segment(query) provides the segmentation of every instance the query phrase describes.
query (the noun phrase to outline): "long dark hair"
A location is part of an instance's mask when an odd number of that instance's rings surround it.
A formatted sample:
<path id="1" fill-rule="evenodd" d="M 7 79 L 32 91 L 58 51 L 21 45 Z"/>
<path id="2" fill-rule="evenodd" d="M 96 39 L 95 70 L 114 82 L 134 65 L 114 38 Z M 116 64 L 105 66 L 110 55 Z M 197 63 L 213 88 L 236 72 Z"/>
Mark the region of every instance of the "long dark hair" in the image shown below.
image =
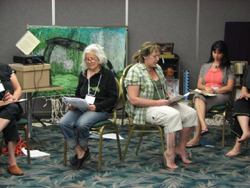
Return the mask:
<path id="1" fill-rule="evenodd" d="M 224 68 L 225 67 L 229 68 L 231 63 L 230 62 L 229 58 L 228 57 L 228 48 L 225 42 L 221 40 L 215 42 L 214 43 L 211 48 L 209 61 L 207 63 L 213 62 L 214 60 L 212 53 L 217 50 L 222 53 L 223 53 L 223 58 L 221 59 L 220 68 Z"/>
<path id="2" fill-rule="evenodd" d="M 133 55 L 132 59 L 133 63 L 140 63 L 138 62 L 144 63 L 144 59 L 143 56 L 147 56 L 151 54 L 154 51 L 160 51 L 160 47 L 154 42 L 148 41 L 144 43 L 143 43 L 140 49 L 141 50 L 139 50 Z"/>

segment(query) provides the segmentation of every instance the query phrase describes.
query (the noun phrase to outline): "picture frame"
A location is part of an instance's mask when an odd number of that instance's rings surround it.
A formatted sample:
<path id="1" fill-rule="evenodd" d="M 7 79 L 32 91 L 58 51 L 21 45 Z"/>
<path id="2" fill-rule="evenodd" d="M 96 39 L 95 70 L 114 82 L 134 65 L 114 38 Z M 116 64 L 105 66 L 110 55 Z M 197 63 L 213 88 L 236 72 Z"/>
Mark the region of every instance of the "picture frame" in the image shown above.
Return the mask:
<path id="1" fill-rule="evenodd" d="M 160 54 L 162 55 L 169 54 L 173 54 L 174 47 L 174 43 L 158 43 L 156 44 L 160 46 Z"/>

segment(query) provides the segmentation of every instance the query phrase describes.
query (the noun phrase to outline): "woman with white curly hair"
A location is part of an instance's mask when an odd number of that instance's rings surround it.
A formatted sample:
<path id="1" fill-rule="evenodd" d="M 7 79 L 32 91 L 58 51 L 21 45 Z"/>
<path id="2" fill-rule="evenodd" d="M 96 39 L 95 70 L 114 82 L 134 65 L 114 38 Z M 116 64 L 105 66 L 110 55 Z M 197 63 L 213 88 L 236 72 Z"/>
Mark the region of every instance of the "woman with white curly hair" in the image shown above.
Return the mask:
<path id="1" fill-rule="evenodd" d="M 108 119 L 110 113 L 113 109 L 117 100 L 117 90 L 115 81 L 113 73 L 109 70 L 104 67 L 107 62 L 107 58 L 101 46 L 97 44 L 91 44 L 85 48 L 82 58 L 82 71 L 79 76 L 78 85 L 75 94 L 76 97 L 82 98 L 86 100 L 90 104 L 86 110 L 79 109 L 69 104 L 69 110 L 62 118 L 59 123 L 59 125 L 65 138 L 67 141 L 68 147 L 72 148 L 76 151 L 76 155 L 70 160 L 71 166 L 72 164 L 72 169 L 77 170 L 81 169 L 83 167 L 83 163 L 90 158 L 89 147 L 88 149 L 89 130 L 92 125 L 103 120 Z"/>

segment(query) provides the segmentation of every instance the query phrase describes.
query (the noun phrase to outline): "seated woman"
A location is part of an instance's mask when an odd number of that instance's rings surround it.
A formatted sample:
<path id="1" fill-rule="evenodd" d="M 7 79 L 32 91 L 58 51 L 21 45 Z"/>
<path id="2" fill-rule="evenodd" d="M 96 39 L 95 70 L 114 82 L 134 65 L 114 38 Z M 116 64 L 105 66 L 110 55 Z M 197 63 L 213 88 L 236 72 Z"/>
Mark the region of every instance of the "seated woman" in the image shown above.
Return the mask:
<path id="1" fill-rule="evenodd" d="M 13 71 L 9 65 L 1 63 L 0 64 L 0 71 L 1 69 L 0 78 L 0 99 L 1 97 L 0 106 L 0 132 L 2 132 L 3 130 L 4 139 L 8 149 L 9 164 L 7 170 L 10 174 L 15 175 L 22 175 L 24 174 L 22 170 L 18 167 L 15 156 L 15 150 L 16 144 L 19 140 L 19 137 L 17 125 L 17 120 L 19 120 L 23 111 L 19 103 L 16 103 L 20 97 L 22 93 L 22 91 L 16 76 L 15 75 Z"/>
<path id="2" fill-rule="evenodd" d="M 197 87 L 199 89 L 206 93 L 217 94 L 216 96 L 210 97 L 206 97 L 200 94 L 195 94 L 193 101 L 198 117 L 198 126 L 195 127 L 195 133 L 194 138 L 187 143 L 187 147 L 194 147 L 200 145 L 200 136 L 203 134 L 208 133 L 208 129 L 205 120 L 206 111 L 207 113 L 212 107 L 225 104 L 230 101 L 231 97 L 231 92 L 234 86 L 235 72 L 235 68 L 233 64 L 231 64 L 228 58 L 228 51 L 226 43 L 223 41 L 216 41 L 211 48 L 210 57 L 208 62 L 202 65 L 199 76 Z"/>
<path id="3" fill-rule="evenodd" d="M 104 67 L 107 62 L 107 58 L 101 46 L 95 44 L 91 44 L 84 49 L 82 60 L 82 72 L 80 73 L 78 85 L 75 94 L 76 97 L 83 98 L 87 100 L 90 105 L 88 106 L 86 110 L 77 109 L 77 108 L 69 104 L 69 111 L 60 119 L 59 125 L 66 140 L 69 147 L 74 149 L 76 151 L 76 155 L 70 160 L 72 167 L 75 170 L 82 169 L 84 161 L 88 160 L 90 156 L 88 145 L 89 134 L 89 130 L 91 126 L 100 121 L 108 119 L 110 113 L 113 109 L 117 100 L 118 95 L 117 92 L 116 84 L 113 73 L 109 70 Z"/>
<path id="4" fill-rule="evenodd" d="M 235 103 L 235 108 L 233 129 L 237 136 L 236 142 L 232 150 L 229 151 L 226 155 L 230 157 L 235 156 L 241 154 L 241 150 L 242 142 L 250 138 L 249 122 L 250 116 L 250 99 L 249 101 L 250 95 L 250 67 L 248 67 L 248 68 L 244 74 L 243 82 L 240 96 L 238 97 L 236 102 Z"/>
<path id="5" fill-rule="evenodd" d="M 158 64 L 160 52 L 159 46 L 153 42 L 146 42 L 140 47 L 142 48 L 133 55 L 133 60 L 135 65 L 130 68 L 124 82 L 128 93 L 127 96 L 126 111 L 133 120 L 134 123 L 144 125 L 146 122 L 154 124 L 162 125 L 164 129 L 166 145 L 165 157 L 167 162 L 167 167 L 172 168 L 179 168 L 175 163 L 175 154 L 180 155 L 184 163 L 191 163 L 186 154 L 186 144 L 193 130 L 193 127 L 197 125 L 197 115 L 195 110 L 185 105 L 176 102 L 171 104 L 168 99 L 173 97 L 167 91 L 167 82 L 161 68 Z M 174 148 L 176 134 L 179 130 L 180 134 L 180 139 L 178 145 Z"/>

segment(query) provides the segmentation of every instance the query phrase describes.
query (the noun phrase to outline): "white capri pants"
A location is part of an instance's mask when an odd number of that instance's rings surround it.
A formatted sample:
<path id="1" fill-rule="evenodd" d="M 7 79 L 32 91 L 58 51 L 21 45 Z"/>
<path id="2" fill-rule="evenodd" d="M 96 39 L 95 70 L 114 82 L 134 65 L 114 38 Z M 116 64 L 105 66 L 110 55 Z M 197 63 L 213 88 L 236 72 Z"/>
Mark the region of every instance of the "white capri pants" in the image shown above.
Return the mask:
<path id="1" fill-rule="evenodd" d="M 198 124 L 196 111 L 192 108 L 186 105 L 178 103 L 177 105 L 171 106 L 159 106 L 149 107 L 147 110 L 146 118 L 146 122 L 153 124 L 156 124 L 164 126 L 164 133 L 166 134 L 182 130 L 183 127 L 190 127 L 197 126 Z"/>

